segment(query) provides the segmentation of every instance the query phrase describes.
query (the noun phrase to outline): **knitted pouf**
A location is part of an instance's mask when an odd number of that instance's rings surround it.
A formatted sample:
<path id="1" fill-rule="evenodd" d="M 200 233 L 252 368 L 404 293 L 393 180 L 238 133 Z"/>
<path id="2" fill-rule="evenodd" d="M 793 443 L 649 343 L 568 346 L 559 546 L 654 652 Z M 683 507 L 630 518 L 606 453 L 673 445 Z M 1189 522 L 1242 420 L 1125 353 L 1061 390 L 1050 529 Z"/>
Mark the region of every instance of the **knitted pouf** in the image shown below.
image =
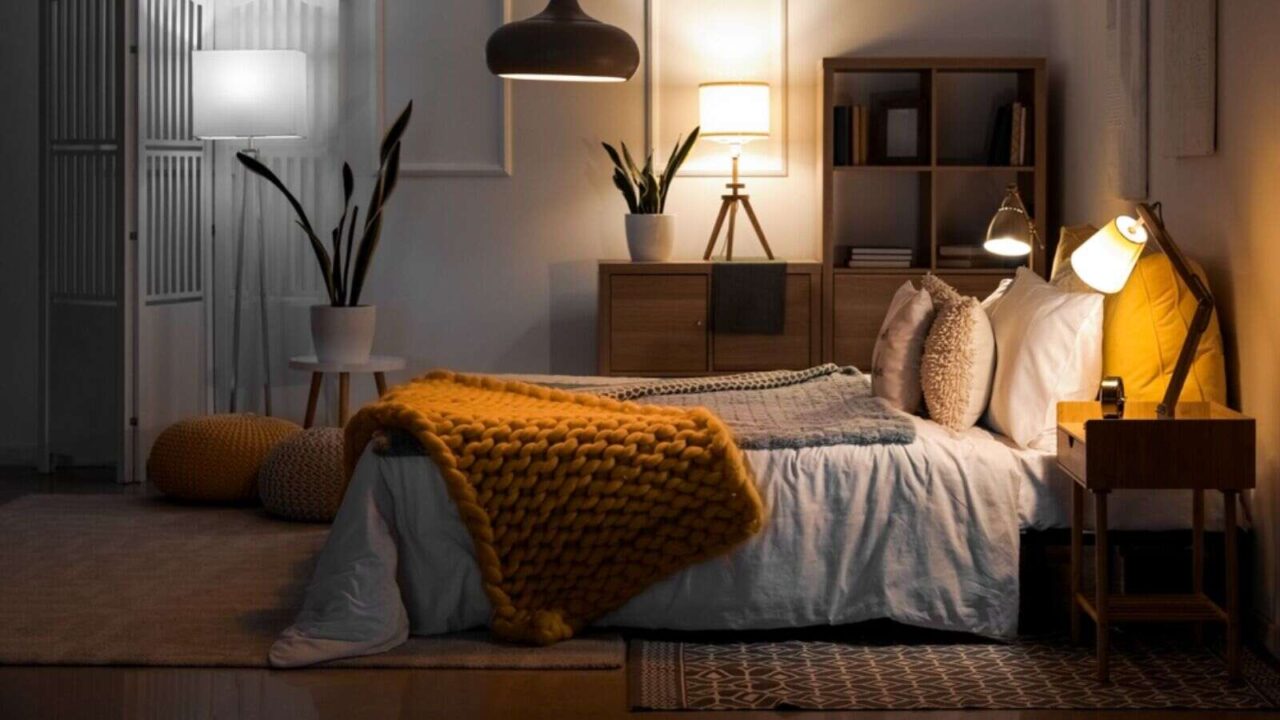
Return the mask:
<path id="1" fill-rule="evenodd" d="M 147 464 L 147 477 L 164 495 L 183 500 L 213 502 L 241 502 L 255 499 L 257 495 L 257 478 L 262 462 L 276 444 L 301 430 L 298 425 L 283 419 L 246 414 L 225 414 L 192 418 L 178 422 L 163 431 L 153 445 Z"/>
<path id="2" fill-rule="evenodd" d="M 348 481 L 343 464 L 344 434 L 342 428 L 318 427 L 304 431 L 282 442 L 269 454 L 260 471 L 258 484 L 260 497 L 266 511 L 283 518 L 305 521 L 330 522 L 335 517 L 346 490 Z"/>

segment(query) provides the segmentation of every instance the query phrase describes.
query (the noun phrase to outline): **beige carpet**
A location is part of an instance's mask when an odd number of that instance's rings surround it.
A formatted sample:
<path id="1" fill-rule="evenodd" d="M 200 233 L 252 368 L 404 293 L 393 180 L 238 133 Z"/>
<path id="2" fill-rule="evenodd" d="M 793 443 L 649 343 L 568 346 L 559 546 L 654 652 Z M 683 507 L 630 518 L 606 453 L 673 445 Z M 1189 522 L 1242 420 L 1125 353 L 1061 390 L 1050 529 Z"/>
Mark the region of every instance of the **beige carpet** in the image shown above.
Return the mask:
<path id="1" fill-rule="evenodd" d="M 161 500 L 113 495 L 30 495 L 0 506 L 0 664 L 38 664 L 266 667 L 267 652 L 276 635 L 292 622 L 328 527 L 272 520 L 259 509 L 178 506 Z M 544 649 L 489 642 L 484 632 L 435 638 L 415 638 L 389 653 L 330 664 L 351 667 L 583 669 L 622 667 L 625 656 L 625 643 L 614 634 L 585 637 Z"/>

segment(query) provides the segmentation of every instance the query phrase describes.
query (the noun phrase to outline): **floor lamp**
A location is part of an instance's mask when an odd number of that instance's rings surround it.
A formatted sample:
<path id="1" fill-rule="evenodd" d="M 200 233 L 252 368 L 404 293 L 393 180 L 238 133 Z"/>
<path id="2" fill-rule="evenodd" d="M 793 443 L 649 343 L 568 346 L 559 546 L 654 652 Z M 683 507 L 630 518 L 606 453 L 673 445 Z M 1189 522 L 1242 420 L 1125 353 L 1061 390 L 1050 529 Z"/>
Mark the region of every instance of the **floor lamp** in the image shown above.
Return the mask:
<path id="1" fill-rule="evenodd" d="M 257 157 L 254 141 L 265 139 L 298 139 L 306 136 L 307 82 L 307 61 L 304 52 L 287 50 L 219 50 L 192 52 L 192 95 L 193 135 L 204 140 L 244 140 L 244 152 Z M 266 254 L 261 180 L 240 168 L 240 201 L 235 242 L 235 267 L 231 381 L 229 410 L 236 413 L 238 402 L 242 315 L 242 291 L 244 279 L 246 234 L 250 181 L 255 184 L 257 212 L 259 302 L 264 374 L 264 411 L 271 416 L 270 335 L 268 325 L 266 278 Z"/>

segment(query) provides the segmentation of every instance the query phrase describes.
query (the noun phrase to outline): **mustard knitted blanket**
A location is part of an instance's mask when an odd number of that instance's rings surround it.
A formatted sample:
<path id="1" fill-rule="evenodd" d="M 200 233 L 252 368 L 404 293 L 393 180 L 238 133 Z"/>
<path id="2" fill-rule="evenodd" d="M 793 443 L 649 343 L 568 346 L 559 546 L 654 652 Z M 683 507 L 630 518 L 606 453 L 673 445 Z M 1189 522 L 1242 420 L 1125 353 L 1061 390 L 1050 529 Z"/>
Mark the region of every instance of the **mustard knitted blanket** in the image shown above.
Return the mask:
<path id="1" fill-rule="evenodd" d="M 348 473 L 376 432 L 399 429 L 415 438 L 438 467 L 473 541 L 484 588 L 493 608 L 492 629 L 499 638 L 546 645 L 565 639 L 669 574 L 727 551 L 759 530 L 764 518 L 763 504 L 726 425 L 706 410 L 654 407 L 492 378 L 437 371 L 390 391 L 382 400 L 361 410 L 346 427 L 346 458 Z"/>

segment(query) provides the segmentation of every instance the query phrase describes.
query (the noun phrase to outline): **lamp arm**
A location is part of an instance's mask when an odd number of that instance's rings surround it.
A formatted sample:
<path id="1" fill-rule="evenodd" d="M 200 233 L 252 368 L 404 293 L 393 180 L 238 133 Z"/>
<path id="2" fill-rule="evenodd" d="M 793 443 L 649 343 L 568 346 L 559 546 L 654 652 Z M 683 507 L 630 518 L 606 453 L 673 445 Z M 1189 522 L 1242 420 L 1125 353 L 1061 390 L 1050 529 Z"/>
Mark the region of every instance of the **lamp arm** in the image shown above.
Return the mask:
<path id="1" fill-rule="evenodd" d="M 1008 184 L 1007 191 L 1015 204 L 1016 209 L 1023 215 L 1027 222 L 1030 236 L 1037 247 L 1042 250 L 1046 249 L 1043 240 L 1037 229 L 1035 221 L 1029 213 L 1027 209 L 1016 184 Z"/>
<path id="2" fill-rule="evenodd" d="M 1137 205 L 1137 211 L 1150 236 L 1170 260 L 1175 272 L 1197 301 L 1197 308 L 1189 327 L 1163 400 L 1157 408 L 1157 416 L 1163 418 L 1175 418 L 1177 403 L 1197 352 L 1200 339 L 1210 324 L 1214 308 L 1214 299 L 1206 284 L 1192 269 L 1188 261 L 1166 230 L 1151 206 L 1145 203 Z"/>

